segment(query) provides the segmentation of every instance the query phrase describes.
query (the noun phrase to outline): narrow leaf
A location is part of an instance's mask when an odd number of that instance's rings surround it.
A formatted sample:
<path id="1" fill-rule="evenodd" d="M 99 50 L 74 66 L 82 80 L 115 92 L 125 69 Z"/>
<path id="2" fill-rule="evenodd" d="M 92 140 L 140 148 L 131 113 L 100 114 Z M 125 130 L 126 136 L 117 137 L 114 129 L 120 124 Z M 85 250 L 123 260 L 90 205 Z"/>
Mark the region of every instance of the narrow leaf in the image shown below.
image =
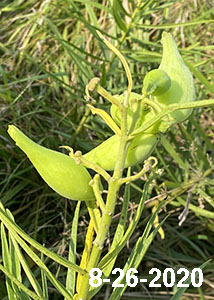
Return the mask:
<path id="1" fill-rule="evenodd" d="M 76 263 L 76 255 L 77 237 L 78 221 L 79 217 L 79 213 L 81 201 L 78 201 L 77 205 L 75 210 L 74 217 L 72 224 L 71 236 L 70 240 L 69 249 L 68 260 L 73 263 Z M 68 269 L 67 273 L 66 282 L 66 286 L 67 290 L 71 292 L 72 295 L 74 295 L 75 291 L 76 273 L 76 271 L 71 269 Z"/>

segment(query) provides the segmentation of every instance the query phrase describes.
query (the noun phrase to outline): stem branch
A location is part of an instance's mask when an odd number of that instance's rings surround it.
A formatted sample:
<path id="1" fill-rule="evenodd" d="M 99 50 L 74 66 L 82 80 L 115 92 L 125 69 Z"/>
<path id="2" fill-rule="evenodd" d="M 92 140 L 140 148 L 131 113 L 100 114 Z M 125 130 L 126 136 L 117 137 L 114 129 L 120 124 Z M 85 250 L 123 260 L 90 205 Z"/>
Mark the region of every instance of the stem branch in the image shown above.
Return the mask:
<path id="1" fill-rule="evenodd" d="M 119 181 L 121 178 L 124 167 L 127 150 L 128 149 L 127 144 L 127 103 L 129 96 L 128 91 L 125 96 L 124 102 L 122 106 L 121 113 L 121 131 L 120 144 L 118 156 L 113 175 L 110 179 L 108 183 L 109 188 L 108 189 L 108 194 L 106 202 L 106 207 L 104 212 L 102 216 L 101 222 L 96 238 L 93 243 L 93 246 L 90 258 L 86 269 L 87 273 L 83 278 L 81 284 L 81 290 L 79 293 L 79 299 L 87 300 L 87 298 L 90 286 L 89 285 L 89 276 L 88 272 L 93 268 L 97 266 L 99 261 L 104 244 L 105 240 L 107 236 L 116 204 L 117 194 L 120 186 Z"/>

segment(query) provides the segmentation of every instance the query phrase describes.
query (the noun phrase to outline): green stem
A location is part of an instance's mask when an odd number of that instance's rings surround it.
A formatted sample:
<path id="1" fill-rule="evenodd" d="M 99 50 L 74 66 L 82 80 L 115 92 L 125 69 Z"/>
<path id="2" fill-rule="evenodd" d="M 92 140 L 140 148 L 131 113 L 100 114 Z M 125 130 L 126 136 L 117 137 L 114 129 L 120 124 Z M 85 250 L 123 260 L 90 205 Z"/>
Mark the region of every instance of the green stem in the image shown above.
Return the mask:
<path id="1" fill-rule="evenodd" d="M 127 92 L 121 111 L 121 132 L 119 152 L 118 155 L 118 159 L 116 163 L 113 175 L 110 179 L 109 182 L 108 194 L 106 202 L 106 208 L 102 216 L 101 223 L 95 241 L 93 242 L 93 246 L 90 258 L 86 269 L 87 273 L 83 278 L 81 286 L 81 290 L 79 294 L 79 299 L 87 300 L 87 298 L 90 286 L 89 285 L 89 276 L 88 272 L 93 268 L 97 266 L 100 258 L 105 240 L 107 236 L 116 205 L 117 195 L 120 185 L 119 181 L 122 176 L 122 174 L 124 167 L 127 150 L 127 103 L 129 95 Z"/>
<path id="2" fill-rule="evenodd" d="M 158 162 L 156 158 L 154 157 L 150 157 L 145 161 L 143 169 L 138 173 L 134 175 L 123 178 L 122 177 L 119 181 L 121 185 L 126 183 L 129 182 L 134 181 L 138 179 L 151 169 L 152 169 L 156 166 Z M 150 164 L 150 160 L 154 160 L 155 161 L 153 165 Z"/>
<path id="3" fill-rule="evenodd" d="M 80 151 L 76 151 L 74 155 L 74 159 L 75 159 L 77 163 L 81 163 L 83 165 L 87 168 L 88 168 L 92 169 L 103 177 L 107 182 L 109 181 L 111 177 L 103 168 L 96 164 L 90 161 L 83 157 L 81 152 Z"/>
<path id="4" fill-rule="evenodd" d="M 197 108 L 207 106 L 207 107 L 212 106 L 214 106 L 214 99 L 211 99 L 207 100 L 194 101 L 178 104 L 172 104 L 165 108 L 155 116 L 149 120 L 150 121 L 144 123 L 143 126 L 140 127 L 132 132 L 129 137 L 130 140 L 134 138 L 137 135 L 142 133 L 146 130 L 152 126 L 158 121 L 160 120 L 165 116 L 173 112 L 178 110 L 185 109 Z"/>

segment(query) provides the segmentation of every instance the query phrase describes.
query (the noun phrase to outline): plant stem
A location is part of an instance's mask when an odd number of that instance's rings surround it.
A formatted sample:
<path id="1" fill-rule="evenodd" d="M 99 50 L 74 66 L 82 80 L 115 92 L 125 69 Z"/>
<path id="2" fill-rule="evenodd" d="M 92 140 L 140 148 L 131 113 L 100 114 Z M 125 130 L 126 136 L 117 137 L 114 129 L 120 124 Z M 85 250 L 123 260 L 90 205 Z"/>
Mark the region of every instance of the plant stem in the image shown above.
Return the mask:
<path id="1" fill-rule="evenodd" d="M 122 176 L 122 174 L 124 167 L 127 150 L 127 105 L 129 94 L 127 93 L 125 97 L 124 103 L 121 109 L 121 131 L 120 144 L 118 156 L 118 159 L 116 163 L 113 175 L 110 179 L 108 185 L 108 194 L 106 202 L 106 208 L 102 216 L 101 222 L 95 241 L 93 242 L 93 246 L 90 258 L 86 269 L 87 273 L 83 278 L 81 286 L 81 290 L 79 294 L 79 299 L 83 300 L 87 300 L 87 298 L 90 286 L 89 285 L 89 276 L 88 272 L 93 268 L 97 266 L 101 255 L 104 243 L 108 233 L 112 218 L 115 209 L 117 197 L 117 193 L 120 187 L 120 183 L 119 181 Z"/>
<path id="2" fill-rule="evenodd" d="M 207 107 L 214 106 L 214 99 L 208 99 L 210 100 L 205 100 L 193 101 L 177 104 L 178 103 L 171 104 L 165 108 L 160 112 L 149 120 L 150 121 L 145 122 L 142 126 L 136 129 L 131 133 L 129 138 L 130 140 L 134 138 L 137 135 L 142 133 L 164 117 L 175 111 L 183 109 L 187 109 L 203 107 Z"/>

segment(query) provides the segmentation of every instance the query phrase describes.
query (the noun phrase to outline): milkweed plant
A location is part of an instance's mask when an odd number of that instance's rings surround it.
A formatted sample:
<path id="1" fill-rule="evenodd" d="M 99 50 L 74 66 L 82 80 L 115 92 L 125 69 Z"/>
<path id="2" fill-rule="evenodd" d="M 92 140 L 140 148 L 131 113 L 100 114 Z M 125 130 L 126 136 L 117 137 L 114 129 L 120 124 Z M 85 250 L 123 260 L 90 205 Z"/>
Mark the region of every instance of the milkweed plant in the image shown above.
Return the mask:
<path id="1" fill-rule="evenodd" d="M 152 172 L 158 163 L 156 157 L 150 156 L 157 145 L 159 138 L 175 124 L 182 122 L 188 118 L 194 108 L 214 105 L 214 100 L 208 100 L 196 101 L 195 89 L 192 74 L 182 59 L 171 33 L 163 32 L 161 41 L 163 48 L 162 58 L 159 68 L 147 73 L 142 84 L 142 92 L 138 94 L 132 91 L 132 76 L 128 65 L 122 54 L 97 31 L 98 35 L 106 45 L 120 60 L 125 70 L 127 78 L 127 88 L 121 95 L 113 95 L 106 91 L 100 84 L 99 78 L 93 78 L 86 86 L 87 105 L 92 113 L 101 117 L 113 132 L 112 136 L 86 154 L 79 151 L 74 152 L 70 146 L 61 146 L 69 150 L 69 155 L 48 149 L 33 141 L 14 125 L 9 125 L 8 133 L 20 149 L 24 152 L 43 179 L 55 192 L 68 199 L 78 201 L 72 225 L 72 233 L 77 232 L 80 203 L 84 202 L 87 207 L 90 219 L 85 240 L 85 244 L 81 259 L 80 265 L 76 264 L 76 252 L 77 237 L 73 234 L 68 259 L 59 256 L 41 245 L 24 232 L 15 222 L 12 214 L 1 205 L 0 210 L 2 249 L 4 264 L 0 266 L 6 277 L 6 287 L 11 299 L 48 299 L 47 280 L 49 280 L 55 288 L 65 299 L 74 300 L 88 300 L 93 298 L 99 291 L 103 285 L 103 281 L 97 285 L 100 278 L 105 279 L 109 277 L 115 265 L 116 260 L 137 226 L 142 214 L 148 186 L 145 183 L 143 197 L 140 199 L 136 214 L 125 231 L 125 224 L 128 208 L 126 193 L 130 183 L 140 178 L 148 172 Z M 161 226 L 165 219 L 159 225 L 158 216 L 162 204 L 156 205 L 152 215 L 145 229 L 132 250 L 129 258 L 123 267 L 124 274 L 132 268 L 137 269 L 157 232 L 164 238 L 164 232 Z M 103 250 L 115 210 L 119 190 L 124 184 L 125 193 L 121 216 L 108 253 L 104 255 Z M 32 247 L 61 265 L 67 268 L 66 287 L 61 283 L 51 272 L 40 257 L 33 251 Z M 110 115 L 104 110 L 96 108 L 91 93 L 96 92 L 111 103 Z M 123 283 L 122 287 L 115 286 L 111 293 L 110 300 L 120 299 L 127 286 L 125 276 L 121 276 L 119 283 Z M 27 254 L 41 270 L 42 278 L 41 285 L 27 262 L 20 249 L 24 250 Z M 131 173 L 131 167 L 143 162 L 143 168 L 136 174 Z M 90 271 L 94 268 L 98 268 L 102 272 L 99 278 L 94 274 L 92 279 Z M 101 180 L 106 182 L 108 195 L 104 198 Z M 22 270 L 27 276 L 30 284 L 25 286 L 22 279 Z M 8 229 L 10 250 L 6 236 L 5 227 Z M 91 177 L 90 170 L 95 171 L 95 176 Z M 155 227 L 152 232 L 152 224 Z"/>

